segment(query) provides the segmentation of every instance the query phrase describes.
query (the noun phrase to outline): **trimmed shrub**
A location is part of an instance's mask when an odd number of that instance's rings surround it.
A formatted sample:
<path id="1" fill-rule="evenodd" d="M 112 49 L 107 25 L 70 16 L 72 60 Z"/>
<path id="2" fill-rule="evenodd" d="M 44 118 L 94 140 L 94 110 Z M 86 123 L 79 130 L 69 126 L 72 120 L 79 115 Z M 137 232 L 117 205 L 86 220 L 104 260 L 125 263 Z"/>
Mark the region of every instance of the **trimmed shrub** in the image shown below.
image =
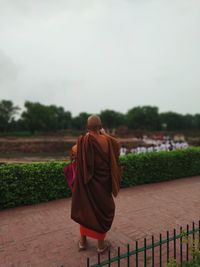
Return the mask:
<path id="1" fill-rule="evenodd" d="M 49 162 L 47 163 L 18 164 L 8 164 L 0 165 L 0 209 L 8 207 L 13 207 L 21 205 L 33 204 L 61 198 L 71 196 L 71 192 L 66 183 L 64 176 L 63 169 L 66 163 L 60 162 Z"/>
<path id="2" fill-rule="evenodd" d="M 23 164 L 4 164 L 0 165 L 0 209 L 22 205 L 33 204 L 71 196 L 71 192 L 65 180 L 63 170 L 67 163 L 58 161 L 56 162 Z M 121 185 L 121 187 L 127 187 L 147 183 L 159 182 L 183 177 L 200 175 L 200 148 L 188 148 L 190 149 L 167 152 L 156 152 L 140 154 L 131 154 L 121 157 L 120 160 L 124 170 Z"/>
<path id="3" fill-rule="evenodd" d="M 121 163 L 124 169 L 122 182 L 121 183 L 121 187 L 125 187 L 133 185 L 137 185 L 147 183 L 159 182 L 164 181 L 191 176 L 200 175 L 200 148 L 190 148 L 183 150 L 179 150 L 168 152 L 155 152 L 139 154 L 129 154 L 126 156 L 121 157 Z"/>

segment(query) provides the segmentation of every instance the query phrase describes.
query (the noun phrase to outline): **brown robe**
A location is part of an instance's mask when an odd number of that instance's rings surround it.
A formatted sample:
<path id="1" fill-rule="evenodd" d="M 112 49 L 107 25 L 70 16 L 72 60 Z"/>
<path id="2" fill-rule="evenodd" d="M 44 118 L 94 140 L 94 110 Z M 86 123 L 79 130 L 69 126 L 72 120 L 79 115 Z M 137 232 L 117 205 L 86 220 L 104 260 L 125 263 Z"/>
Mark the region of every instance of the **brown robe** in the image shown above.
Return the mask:
<path id="1" fill-rule="evenodd" d="M 106 135 L 105 136 L 108 142 L 108 152 L 107 154 L 100 144 L 94 136 L 88 133 L 86 135 L 79 137 L 77 145 L 77 172 L 72 199 L 71 218 L 78 223 L 87 228 L 100 233 L 106 233 L 111 227 L 115 212 L 115 204 L 112 195 L 116 196 L 119 190 L 120 186 L 121 170 L 118 159 L 120 146 L 116 139 Z"/>

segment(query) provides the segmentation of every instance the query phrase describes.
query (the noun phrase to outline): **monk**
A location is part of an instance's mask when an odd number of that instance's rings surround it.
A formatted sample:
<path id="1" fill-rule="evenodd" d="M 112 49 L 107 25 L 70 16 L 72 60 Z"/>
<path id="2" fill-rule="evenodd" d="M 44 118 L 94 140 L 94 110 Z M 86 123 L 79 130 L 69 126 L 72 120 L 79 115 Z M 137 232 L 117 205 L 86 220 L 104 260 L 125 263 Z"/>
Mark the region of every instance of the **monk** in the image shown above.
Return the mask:
<path id="1" fill-rule="evenodd" d="M 116 139 L 106 134 L 104 130 L 102 130 L 102 125 L 100 117 L 93 115 L 88 118 L 87 127 L 88 132 L 78 138 L 77 147 L 77 154 L 76 158 L 77 164 L 76 176 L 73 188 L 71 214 L 71 218 L 76 222 L 80 224 L 80 232 L 81 236 L 78 244 L 79 248 L 79 251 L 87 248 L 87 236 L 97 239 L 97 252 L 102 253 L 108 249 L 111 245 L 109 241 L 105 240 L 106 234 L 110 229 L 115 215 L 115 204 L 113 198 L 117 196 L 120 188 L 121 169 L 119 162 L 120 145 Z"/>

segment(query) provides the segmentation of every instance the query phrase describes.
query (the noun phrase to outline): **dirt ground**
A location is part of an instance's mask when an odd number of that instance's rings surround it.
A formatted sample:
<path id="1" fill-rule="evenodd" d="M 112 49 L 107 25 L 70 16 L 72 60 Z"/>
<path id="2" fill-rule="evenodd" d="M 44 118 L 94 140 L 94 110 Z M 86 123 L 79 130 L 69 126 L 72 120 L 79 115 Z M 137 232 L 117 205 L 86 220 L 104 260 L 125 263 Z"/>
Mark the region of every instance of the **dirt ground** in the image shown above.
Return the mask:
<path id="1" fill-rule="evenodd" d="M 76 142 L 76 141 L 78 137 L 70 136 L 38 136 L 36 137 L 0 137 L 0 143 L 5 142 L 9 143 L 18 142 L 22 143 L 27 142 L 59 142 L 63 141 L 68 142 Z M 122 142 L 130 142 L 136 141 L 140 140 L 134 137 L 130 137 L 128 138 L 119 138 L 119 141 Z"/>
<path id="2" fill-rule="evenodd" d="M 78 137 L 70 136 L 39 136 L 35 137 L 0 137 L 0 163 L 14 163 L 39 162 L 44 161 L 42 162 L 53 160 L 68 160 L 69 151 L 72 146 L 76 143 Z M 119 139 L 120 143 L 133 144 L 137 144 L 142 142 L 139 139 L 133 138 L 123 138 Z"/>

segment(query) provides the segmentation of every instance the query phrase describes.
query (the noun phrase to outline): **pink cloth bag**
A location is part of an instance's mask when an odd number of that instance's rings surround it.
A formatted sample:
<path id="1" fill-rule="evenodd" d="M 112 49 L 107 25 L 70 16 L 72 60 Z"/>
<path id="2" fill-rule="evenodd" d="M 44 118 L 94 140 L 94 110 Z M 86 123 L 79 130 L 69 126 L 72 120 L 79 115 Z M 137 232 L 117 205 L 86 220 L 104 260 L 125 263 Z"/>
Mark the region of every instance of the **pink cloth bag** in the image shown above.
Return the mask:
<path id="1" fill-rule="evenodd" d="M 76 163 L 75 161 L 71 163 L 68 166 L 64 167 L 64 174 L 68 184 L 71 190 L 73 191 L 73 185 L 76 175 Z"/>

